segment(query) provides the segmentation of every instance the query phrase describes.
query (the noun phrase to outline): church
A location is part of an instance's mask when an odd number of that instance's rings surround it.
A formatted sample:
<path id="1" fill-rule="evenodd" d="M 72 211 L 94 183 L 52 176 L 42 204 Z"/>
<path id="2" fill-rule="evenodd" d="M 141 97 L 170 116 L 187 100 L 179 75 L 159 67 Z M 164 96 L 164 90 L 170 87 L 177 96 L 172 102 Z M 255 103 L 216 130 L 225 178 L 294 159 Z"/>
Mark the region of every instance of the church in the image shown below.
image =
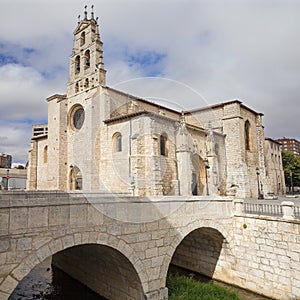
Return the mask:
<path id="1" fill-rule="evenodd" d="M 178 111 L 120 91 L 106 85 L 106 71 L 103 60 L 103 44 L 101 40 L 98 23 L 92 10 L 90 18 L 85 10 L 83 19 L 78 21 L 74 34 L 73 50 L 70 57 L 69 76 L 66 94 L 55 94 L 47 98 L 48 106 L 48 124 L 33 125 L 31 144 L 29 155 L 27 190 L 74 190 L 101 191 L 126 194 L 134 196 L 232 196 L 244 198 L 261 198 L 269 193 L 282 194 L 285 188 L 281 156 L 280 144 L 270 139 L 265 139 L 262 114 L 251 109 L 238 100 L 231 101 L 186 111 Z"/>

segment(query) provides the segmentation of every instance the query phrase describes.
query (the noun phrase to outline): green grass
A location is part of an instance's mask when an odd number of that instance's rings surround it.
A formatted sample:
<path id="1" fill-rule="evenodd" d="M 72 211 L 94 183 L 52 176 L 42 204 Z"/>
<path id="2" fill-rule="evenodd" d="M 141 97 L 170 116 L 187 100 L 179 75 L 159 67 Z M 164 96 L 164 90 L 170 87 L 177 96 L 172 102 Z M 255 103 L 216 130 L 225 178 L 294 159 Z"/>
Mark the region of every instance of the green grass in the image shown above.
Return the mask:
<path id="1" fill-rule="evenodd" d="M 174 275 L 172 274 L 167 276 L 167 285 L 169 292 L 169 300 L 230 300 L 242 300 L 238 296 L 236 292 L 230 290 L 216 285 L 212 283 L 203 283 L 195 280 L 191 277 L 188 277 L 176 274 Z"/>

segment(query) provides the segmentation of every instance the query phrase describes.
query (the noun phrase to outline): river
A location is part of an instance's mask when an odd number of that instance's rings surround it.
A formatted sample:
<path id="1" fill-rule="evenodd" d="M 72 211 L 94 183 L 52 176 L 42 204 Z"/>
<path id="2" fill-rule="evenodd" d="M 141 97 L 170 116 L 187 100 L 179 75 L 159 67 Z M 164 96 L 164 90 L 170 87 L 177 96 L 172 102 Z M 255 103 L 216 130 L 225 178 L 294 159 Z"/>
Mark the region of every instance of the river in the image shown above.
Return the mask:
<path id="1" fill-rule="evenodd" d="M 33 269 L 19 284 L 13 293 L 9 298 L 9 300 L 54 300 L 105 300 L 106 298 L 100 296 L 79 282 L 75 280 L 59 269 L 50 265 L 50 259 L 48 259 Z M 242 300 L 265 300 L 270 299 L 253 293 L 221 283 L 213 281 L 216 283 L 228 288 L 236 290 Z M 173 272 L 178 272 L 182 274 L 189 275 L 191 272 L 171 266 L 170 271 Z M 192 277 L 200 281 L 208 282 L 210 279 L 197 274 Z"/>

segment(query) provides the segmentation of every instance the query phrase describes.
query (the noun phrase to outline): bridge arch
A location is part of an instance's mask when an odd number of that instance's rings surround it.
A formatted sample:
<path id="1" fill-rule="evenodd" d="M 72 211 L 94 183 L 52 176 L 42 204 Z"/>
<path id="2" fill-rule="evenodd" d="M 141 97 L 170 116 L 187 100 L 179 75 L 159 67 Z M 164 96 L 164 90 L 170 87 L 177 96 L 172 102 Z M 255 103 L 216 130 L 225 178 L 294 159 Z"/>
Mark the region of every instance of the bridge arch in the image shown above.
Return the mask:
<path id="1" fill-rule="evenodd" d="M 75 270 L 65 270 L 63 260 L 70 255 L 69 259 L 74 258 L 80 259 L 81 255 L 87 257 L 88 252 L 92 258 L 89 263 L 95 262 L 95 258 L 90 254 L 95 252 L 99 255 L 108 255 L 110 260 L 113 261 L 113 268 L 116 276 L 117 271 L 127 273 L 118 279 L 124 282 L 124 277 L 129 277 L 132 283 L 133 283 L 130 290 L 134 298 L 139 299 L 144 297 L 144 291 L 148 281 L 148 277 L 140 260 L 135 254 L 133 249 L 121 239 L 119 239 L 112 235 L 105 233 L 99 233 L 99 231 L 90 231 L 62 236 L 55 239 L 51 239 L 32 252 L 26 257 L 14 268 L 1 284 L 1 290 L 6 292 L 8 297 L 14 290 L 17 286 L 19 282 L 27 276 L 31 270 L 50 256 L 54 259 L 54 264 L 73 277 L 77 279 L 98 293 L 111 299 L 120 299 L 120 295 L 124 292 L 118 280 L 118 289 L 112 291 L 112 295 L 105 294 L 99 284 L 98 291 L 96 286 L 90 286 L 88 282 L 72 273 Z M 101 257 L 100 264 L 104 262 Z M 118 262 L 123 265 L 117 265 Z M 128 279 L 126 283 L 128 287 Z"/>
<path id="2" fill-rule="evenodd" d="M 220 224 L 214 220 L 197 220 L 187 226 L 179 229 L 169 248 L 168 255 L 166 255 L 161 269 L 161 274 L 160 276 L 166 280 L 167 275 L 172 264 L 179 267 L 205 275 L 209 277 L 222 280 L 222 274 L 226 274 L 228 277 L 228 270 L 231 266 L 230 263 L 235 260 L 234 255 L 232 252 L 231 240 L 232 238 L 227 226 Z"/>

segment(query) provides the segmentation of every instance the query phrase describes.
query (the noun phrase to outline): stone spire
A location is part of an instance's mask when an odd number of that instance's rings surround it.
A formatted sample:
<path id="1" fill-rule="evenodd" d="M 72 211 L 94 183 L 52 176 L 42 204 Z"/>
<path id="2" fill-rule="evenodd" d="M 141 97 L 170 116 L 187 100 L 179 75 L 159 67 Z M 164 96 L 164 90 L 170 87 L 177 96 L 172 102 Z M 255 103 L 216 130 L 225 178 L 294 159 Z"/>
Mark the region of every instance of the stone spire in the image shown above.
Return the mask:
<path id="1" fill-rule="evenodd" d="M 105 87 L 106 81 L 106 72 L 103 61 L 103 44 L 100 38 L 99 27 L 94 17 L 94 6 L 91 7 L 91 19 L 88 19 L 87 4 L 84 8 L 84 17 L 82 21 L 78 15 L 78 23 L 74 33 L 74 38 L 73 51 L 70 60 L 70 79 L 69 77 L 67 92 L 68 96 L 85 92 L 100 85 Z"/>
<path id="2" fill-rule="evenodd" d="M 87 5 L 85 5 L 84 9 L 85 7 L 84 16 L 84 20 L 87 20 Z"/>
<path id="3" fill-rule="evenodd" d="M 94 13 L 93 8 L 94 10 L 94 5 L 92 5 L 91 8 L 91 19 L 94 19 Z"/>

